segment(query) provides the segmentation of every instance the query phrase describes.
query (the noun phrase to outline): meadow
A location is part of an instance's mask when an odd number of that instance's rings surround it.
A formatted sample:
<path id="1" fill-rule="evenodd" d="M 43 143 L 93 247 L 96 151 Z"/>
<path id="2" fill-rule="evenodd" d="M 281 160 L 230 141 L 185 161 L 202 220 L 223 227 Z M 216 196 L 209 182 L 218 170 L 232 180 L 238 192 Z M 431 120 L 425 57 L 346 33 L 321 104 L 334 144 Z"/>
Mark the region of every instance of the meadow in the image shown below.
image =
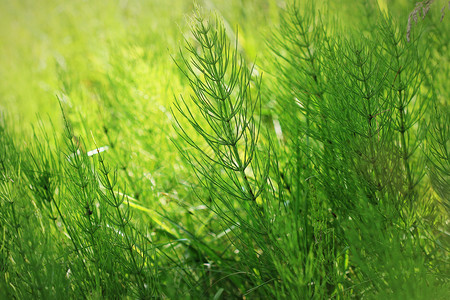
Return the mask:
<path id="1" fill-rule="evenodd" d="M 450 295 L 449 235 L 450 191 L 450 87 L 450 2 L 443 0 L 428 1 L 388 0 L 351 1 L 243 0 L 190 0 L 33 1 L 0 1 L 0 299 L 448 299 Z"/>

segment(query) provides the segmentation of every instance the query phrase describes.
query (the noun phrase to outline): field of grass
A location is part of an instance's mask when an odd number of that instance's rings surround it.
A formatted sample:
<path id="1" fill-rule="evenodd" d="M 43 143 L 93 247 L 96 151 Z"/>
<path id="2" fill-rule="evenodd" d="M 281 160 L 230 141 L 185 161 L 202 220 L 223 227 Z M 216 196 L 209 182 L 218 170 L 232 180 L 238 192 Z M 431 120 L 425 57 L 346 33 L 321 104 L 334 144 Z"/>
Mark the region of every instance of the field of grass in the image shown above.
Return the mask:
<path id="1" fill-rule="evenodd" d="M 450 193 L 450 87 L 450 3 L 445 0 L 426 1 L 390 0 L 349 1 L 215 0 L 133 0 L 95 1 L 22 0 L 0 2 L 0 299 L 151 299 L 449 299 L 450 295 L 449 233 Z"/>

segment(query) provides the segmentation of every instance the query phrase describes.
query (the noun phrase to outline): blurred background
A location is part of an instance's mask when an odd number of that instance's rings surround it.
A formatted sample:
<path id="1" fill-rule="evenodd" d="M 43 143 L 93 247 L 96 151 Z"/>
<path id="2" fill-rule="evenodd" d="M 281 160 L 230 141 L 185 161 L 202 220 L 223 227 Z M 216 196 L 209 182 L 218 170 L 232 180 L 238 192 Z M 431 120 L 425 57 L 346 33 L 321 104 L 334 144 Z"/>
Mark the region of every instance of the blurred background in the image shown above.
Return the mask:
<path id="1" fill-rule="evenodd" d="M 114 95 L 125 105 L 134 96 L 134 103 L 141 103 L 138 98 L 148 99 L 166 107 L 173 99 L 173 93 L 180 93 L 178 71 L 170 56 L 176 56 L 179 47 L 188 33 L 188 20 L 194 10 L 194 0 L 127 0 L 89 1 L 85 0 L 63 1 L 53 0 L 31 1 L 11 1 L 1 0 L 0 8 L 0 111 L 8 116 L 24 130 L 29 122 L 36 122 L 36 115 L 53 117 L 59 113 L 56 95 L 64 95 L 68 105 L 83 115 L 94 110 L 103 92 L 103 102 L 111 84 L 130 84 L 134 91 L 131 95 Z M 283 0 L 201 0 L 196 3 L 206 11 L 214 11 L 222 17 L 232 40 L 239 27 L 239 44 L 250 61 L 256 60 L 256 64 L 263 64 L 271 29 L 276 27 L 279 8 L 285 5 Z M 337 1 L 314 1 L 317 6 L 329 2 L 329 10 L 323 12 L 325 17 L 338 19 L 343 25 L 359 26 L 353 22 L 364 12 L 364 7 L 369 1 Z M 404 15 L 407 23 L 407 15 L 415 7 L 415 0 L 371 0 L 378 3 L 382 10 L 390 10 L 395 15 Z M 142 112 L 149 107 L 144 105 Z"/>

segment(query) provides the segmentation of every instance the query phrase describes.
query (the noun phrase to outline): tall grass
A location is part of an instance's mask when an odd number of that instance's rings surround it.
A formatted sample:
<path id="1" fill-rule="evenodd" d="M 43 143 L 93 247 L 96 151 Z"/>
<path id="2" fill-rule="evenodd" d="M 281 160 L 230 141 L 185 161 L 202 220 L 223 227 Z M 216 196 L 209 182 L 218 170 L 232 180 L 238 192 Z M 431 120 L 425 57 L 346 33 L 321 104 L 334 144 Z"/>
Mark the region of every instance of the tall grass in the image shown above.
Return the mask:
<path id="1" fill-rule="evenodd" d="M 450 295 L 448 259 L 449 166 L 448 61 L 448 22 L 442 21 L 439 1 L 414 4 L 368 1 L 353 3 L 344 0 L 327 3 L 291 1 L 200 2 L 197 8 L 190 2 L 177 1 L 175 6 L 155 2 L 61 3 L 52 0 L 42 4 L 3 3 L 2 33 L 2 45 L 1 73 L 7 75 L 0 85 L 2 114 L 0 121 L 0 297 L 7 299 L 99 298 L 240 299 L 446 299 Z M 427 7 L 426 18 L 410 26 L 408 16 L 420 7 Z M 32 116 L 34 111 L 49 117 Z"/>

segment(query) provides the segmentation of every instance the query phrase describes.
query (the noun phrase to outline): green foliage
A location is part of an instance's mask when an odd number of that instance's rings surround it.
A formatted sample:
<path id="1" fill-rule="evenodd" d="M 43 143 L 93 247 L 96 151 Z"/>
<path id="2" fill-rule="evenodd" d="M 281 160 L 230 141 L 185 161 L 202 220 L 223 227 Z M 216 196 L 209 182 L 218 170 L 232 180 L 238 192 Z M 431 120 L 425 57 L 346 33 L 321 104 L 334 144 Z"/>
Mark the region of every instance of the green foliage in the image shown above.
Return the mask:
<path id="1" fill-rule="evenodd" d="M 178 1 L 174 7 L 154 1 L 104 4 L 94 1 L 89 7 L 81 2 L 62 4 L 53 10 L 54 1 L 49 0 L 41 6 L 49 9 L 48 26 L 38 13 L 27 24 L 24 4 L 0 4 L 10 15 L 1 21 L 2 32 L 14 28 L 22 39 L 15 41 L 10 33 L 1 38 L 27 58 L 20 63 L 8 48 L 0 47 L 2 75 L 17 61 L 8 79 L 0 85 L 0 109 L 9 108 L 10 116 L 0 118 L 0 298 L 11 299 L 95 298 L 244 299 L 446 299 L 450 295 L 448 254 L 450 245 L 448 230 L 450 160 L 449 156 L 448 69 L 448 22 L 439 23 L 440 6 L 427 1 L 412 7 L 400 1 L 388 6 L 385 1 L 282 2 L 272 1 L 202 1 L 200 6 L 217 11 L 204 13 L 197 8 L 189 22 L 190 27 L 172 25 L 194 9 L 193 3 Z M 26 46 L 35 32 L 30 24 L 38 24 L 44 35 L 28 55 Z M 411 27 L 411 19 L 425 6 L 424 19 Z M 32 110 L 50 114 L 48 119 L 34 118 L 29 116 Z M 30 131 L 24 124 L 12 126 L 20 117 L 33 124 Z M 184 33 L 183 47 L 169 55 Z M 27 111 L 18 107 L 29 101 L 37 103 Z M 36 68 L 35 57 L 41 57 L 41 68 Z M 84 12 L 78 21 L 72 10 Z M 30 69 L 41 81 L 30 78 Z"/>

